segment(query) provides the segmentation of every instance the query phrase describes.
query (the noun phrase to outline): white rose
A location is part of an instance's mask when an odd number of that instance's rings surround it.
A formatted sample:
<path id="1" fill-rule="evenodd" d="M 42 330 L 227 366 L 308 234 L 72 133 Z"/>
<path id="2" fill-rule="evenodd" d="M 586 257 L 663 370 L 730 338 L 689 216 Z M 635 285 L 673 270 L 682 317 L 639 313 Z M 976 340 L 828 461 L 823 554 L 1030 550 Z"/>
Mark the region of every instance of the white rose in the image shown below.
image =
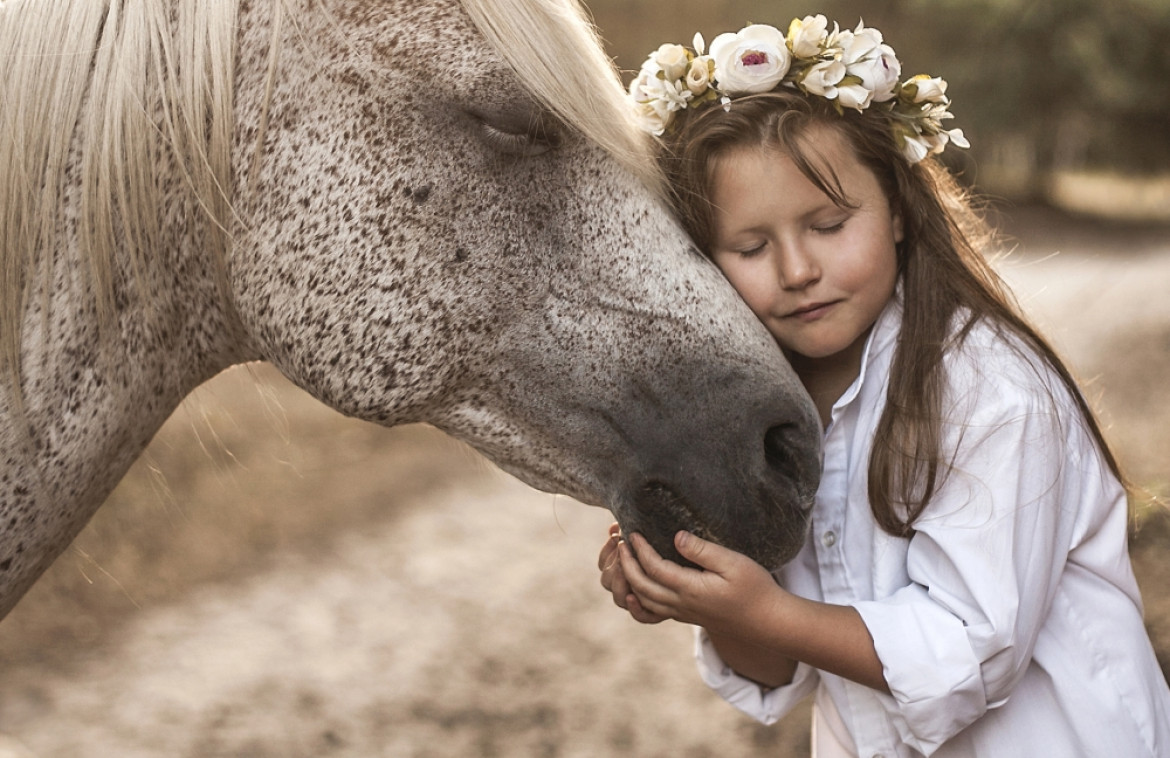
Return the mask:
<path id="1" fill-rule="evenodd" d="M 658 107 L 653 103 L 641 102 L 634 105 L 634 119 L 638 126 L 643 130 L 658 136 L 662 135 L 674 114 Z"/>
<path id="2" fill-rule="evenodd" d="M 864 86 L 873 92 L 873 102 L 884 102 L 893 98 L 897 92 L 901 70 L 901 66 L 893 50 L 887 45 L 882 44 L 871 51 L 870 57 L 847 65 L 848 73 L 860 78 Z"/>
<path id="3" fill-rule="evenodd" d="M 847 31 L 841 32 L 837 35 L 837 43 L 843 51 L 843 59 L 847 66 L 861 61 L 869 57 L 882 43 L 883 39 L 880 31 L 872 28 L 865 28 L 860 22 L 857 29 L 852 32 Z"/>
<path id="4" fill-rule="evenodd" d="M 689 91 L 695 95 L 700 95 L 707 90 L 711 82 L 712 59 L 708 56 L 699 56 L 693 60 L 687 72 L 685 83 Z"/>
<path id="5" fill-rule="evenodd" d="M 765 25 L 751 25 L 734 34 L 730 33 L 721 34 L 712 41 L 709 51 L 715 63 L 715 77 L 720 90 L 730 95 L 766 92 L 774 88 L 783 79 L 789 68 L 792 59 L 784 37 L 776 28 Z"/>
<path id="6" fill-rule="evenodd" d="M 837 60 L 823 61 L 812 66 L 806 71 L 801 81 L 803 88 L 809 93 L 833 99 L 837 96 L 837 86 L 846 74 L 845 64 Z"/>
<path id="7" fill-rule="evenodd" d="M 787 42 L 792 54 L 798 58 L 812 58 L 818 55 L 827 37 L 827 18 L 823 15 L 819 14 L 815 16 L 807 16 L 803 19 L 794 19 L 791 23 L 788 31 Z"/>
<path id="8" fill-rule="evenodd" d="M 918 75 L 911 78 L 904 86 L 911 85 L 916 87 L 914 102 L 948 103 L 946 96 L 947 82 L 941 78 L 924 75 Z"/>
<path id="9" fill-rule="evenodd" d="M 638 103 L 646 103 L 653 97 L 647 88 L 649 84 L 657 79 L 657 68 L 651 61 L 647 61 L 637 75 L 630 82 L 628 91 L 631 99 Z"/>
<path id="10" fill-rule="evenodd" d="M 873 92 L 861 84 L 851 84 L 837 87 L 837 98 L 842 106 L 855 109 L 861 111 L 869 107 L 873 96 Z"/>
<path id="11" fill-rule="evenodd" d="M 689 61 L 687 51 L 683 46 L 676 44 L 662 44 L 652 56 L 653 60 L 660 68 L 667 79 L 678 80 L 685 75 Z"/>

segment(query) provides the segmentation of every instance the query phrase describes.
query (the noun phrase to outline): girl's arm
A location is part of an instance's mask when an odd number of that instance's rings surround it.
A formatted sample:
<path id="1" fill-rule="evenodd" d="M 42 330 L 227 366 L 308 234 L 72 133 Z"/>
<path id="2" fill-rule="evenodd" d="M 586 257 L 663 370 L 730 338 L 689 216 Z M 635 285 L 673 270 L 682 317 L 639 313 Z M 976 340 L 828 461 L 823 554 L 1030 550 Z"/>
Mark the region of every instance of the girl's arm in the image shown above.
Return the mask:
<path id="1" fill-rule="evenodd" d="M 723 662 L 739 675 L 769 689 L 774 689 L 791 683 L 795 672 L 797 661 L 742 639 L 707 630 L 707 634 Z"/>
<path id="2" fill-rule="evenodd" d="M 689 569 L 661 558 L 640 534 L 616 546 L 623 578 L 630 590 L 625 603 L 635 617 L 668 618 L 705 627 L 725 663 L 743 676 L 773 688 L 790 682 L 796 660 L 888 693 L 881 662 L 861 616 L 851 607 L 815 602 L 792 594 L 780 587 L 763 567 L 742 555 L 682 531 L 674 540 L 679 553 L 705 570 Z"/>

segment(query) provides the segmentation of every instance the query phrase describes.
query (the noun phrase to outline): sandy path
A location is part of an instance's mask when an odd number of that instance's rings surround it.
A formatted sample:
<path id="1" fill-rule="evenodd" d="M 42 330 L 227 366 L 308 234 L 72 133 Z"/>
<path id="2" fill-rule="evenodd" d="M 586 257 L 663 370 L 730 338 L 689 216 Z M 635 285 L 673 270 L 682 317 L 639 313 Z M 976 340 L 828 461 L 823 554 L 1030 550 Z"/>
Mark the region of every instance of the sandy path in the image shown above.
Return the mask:
<path id="1" fill-rule="evenodd" d="M 196 756 L 722 756 L 730 739 L 752 744 L 756 730 L 700 687 L 688 662 L 690 636 L 681 626 L 641 628 L 608 605 L 596 584 L 593 565 L 609 514 L 529 489 L 502 475 L 487 474 L 470 486 L 457 488 L 401 520 L 367 531 L 344 534 L 326 556 L 282 555 L 277 564 L 225 592 L 220 585 L 195 592 L 185 602 L 142 610 L 115 641 L 60 672 L 30 665 L 4 671 L 3 727 L 41 758 Z M 777 730 L 764 740 L 803 740 L 801 721 L 791 730 Z"/>
<path id="2" fill-rule="evenodd" d="M 1118 341 L 1146 336 L 1170 328 L 1170 243 L 1170 239 L 1163 250 L 1128 254 L 1080 254 L 1076 251 L 1054 251 L 1050 254 L 1031 253 L 1007 259 L 1001 268 L 1022 304 L 1035 318 L 1045 332 L 1073 362 L 1088 368 L 1097 362 L 1103 349 Z"/>

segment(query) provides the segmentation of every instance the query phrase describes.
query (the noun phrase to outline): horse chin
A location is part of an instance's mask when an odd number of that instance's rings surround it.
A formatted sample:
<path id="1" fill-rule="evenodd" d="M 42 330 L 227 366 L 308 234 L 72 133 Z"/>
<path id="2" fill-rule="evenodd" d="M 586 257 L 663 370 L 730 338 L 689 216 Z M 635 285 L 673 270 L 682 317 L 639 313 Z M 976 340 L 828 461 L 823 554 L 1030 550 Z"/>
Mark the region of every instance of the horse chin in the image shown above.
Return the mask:
<path id="1" fill-rule="evenodd" d="M 642 486 L 634 497 L 633 517 L 625 518 L 624 512 L 618 518 L 623 534 L 640 533 L 660 556 L 687 567 L 702 568 L 680 555 L 673 542 L 678 531 L 685 531 L 745 555 L 769 570 L 775 570 L 795 558 L 804 544 L 811 522 L 811 496 L 808 507 L 789 509 L 781 516 L 782 511 L 771 509 L 769 523 L 760 523 L 754 528 L 734 530 L 728 533 L 703 518 L 688 502 L 671 487 L 661 482 L 651 481 Z"/>
<path id="2" fill-rule="evenodd" d="M 634 524 L 622 524 L 623 534 L 638 533 L 645 538 L 660 556 L 687 567 L 699 568 L 696 564 L 682 557 L 675 548 L 674 539 L 677 532 L 685 530 L 705 539 L 714 539 L 709 528 L 697 515 L 686 500 L 667 484 L 651 480 L 641 487 L 634 497 L 634 510 L 639 516 Z"/>

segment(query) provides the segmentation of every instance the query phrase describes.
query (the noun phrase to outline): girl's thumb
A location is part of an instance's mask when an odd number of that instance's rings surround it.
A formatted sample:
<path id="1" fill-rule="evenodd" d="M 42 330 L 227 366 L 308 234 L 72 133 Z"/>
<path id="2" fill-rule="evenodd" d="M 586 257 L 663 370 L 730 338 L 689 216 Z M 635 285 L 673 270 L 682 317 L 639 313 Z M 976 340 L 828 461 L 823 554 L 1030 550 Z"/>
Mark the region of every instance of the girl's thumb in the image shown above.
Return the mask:
<path id="1" fill-rule="evenodd" d="M 704 552 L 704 540 L 686 531 L 678 531 L 675 537 L 675 544 L 676 548 L 682 556 L 701 566 L 705 565 L 699 559 Z"/>

